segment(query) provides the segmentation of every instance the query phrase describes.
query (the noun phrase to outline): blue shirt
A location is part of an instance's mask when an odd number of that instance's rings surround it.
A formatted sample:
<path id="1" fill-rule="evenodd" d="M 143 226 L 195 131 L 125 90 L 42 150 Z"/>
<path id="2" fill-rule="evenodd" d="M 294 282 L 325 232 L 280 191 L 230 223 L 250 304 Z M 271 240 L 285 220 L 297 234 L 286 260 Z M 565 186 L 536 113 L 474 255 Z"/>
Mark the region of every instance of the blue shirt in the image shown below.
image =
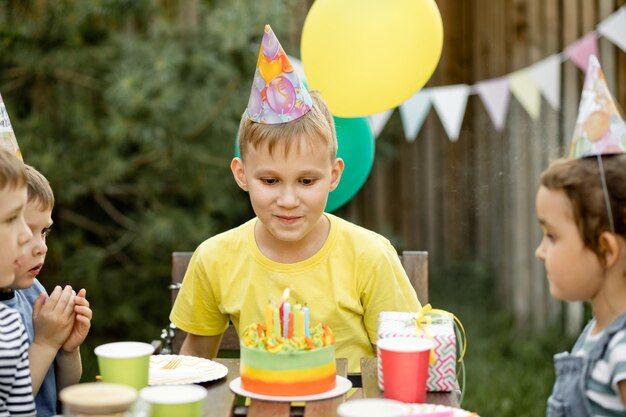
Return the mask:
<path id="1" fill-rule="evenodd" d="M 34 329 L 32 317 L 33 307 L 33 303 L 42 292 L 47 292 L 36 278 L 33 284 L 30 288 L 24 289 L 18 289 L 14 291 L 15 295 L 12 299 L 2 300 L 3 303 L 19 312 L 28 335 L 29 344 L 32 344 L 34 337 Z M 57 398 L 56 381 L 54 367 L 53 363 L 49 369 L 35 398 L 35 401 L 38 417 L 49 417 L 57 415 L 56 411 L 57 403 Z"/>

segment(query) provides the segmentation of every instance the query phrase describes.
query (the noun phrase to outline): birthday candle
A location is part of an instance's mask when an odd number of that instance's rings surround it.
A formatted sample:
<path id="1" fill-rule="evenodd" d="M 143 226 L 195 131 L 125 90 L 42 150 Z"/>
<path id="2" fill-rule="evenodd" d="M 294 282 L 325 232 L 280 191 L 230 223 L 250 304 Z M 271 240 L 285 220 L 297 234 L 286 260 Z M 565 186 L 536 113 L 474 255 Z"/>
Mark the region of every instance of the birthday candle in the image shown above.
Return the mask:
<path id="1" fill-rule="evenodd" d="M 273 320 L 274 324 L 273 329 L 273 335 L 277 337 L 281 335 L 281 329 L 280 324 L 279 313 L 277 308 L 273 308 Z"/>
<path id="2" fill-rule="evenodd" d="M 290 309 L 290 303 L 286 301 L 283 304 L 283 337 L 288 338 L 289 322 L 289 316 L 291 312 Z"/>
<path id="3" fill-rule="evenodd" d="M 287 332 L 283 330 L 286 329 L 285 323 L 284 306 L 284 305 L 287 301 L 289 297 L 290 292 L 289 288 L 286 288 L 283 293 L 282 297 L 282 301 L 279 307 L 279 319 L 280 321 L 279 332 L 282 332 L 282 336 L 285 337 Z"/>
<path id="4" fill-rule="evenodd" d="M 271 302 L 268 302 L 265 309 L 266 332 L 266 337 L 269 337 L 274 331 L 273 314 Z"/>
<path id="5" fill-rule="evenodd" d="M 302 310 L 302 311 L 304 315 L 304 320 L 303 326 L 304 324 L 304 334 L 306 337 L 310 337 L 309 322 L 309 309 L 307 305 L 305 303 L 305 305 Z"/>
<path id="6" fill-rule="evenodd" d="M 303 337 L 307 334 L 305 333 L 304 318 L 304 313 L 301 309 L 298 313 L 298 328 L 297 333 L 298 337 Z"/>
<path id="7" fill-rule="evenodd" d="M 293 311 L 290 311 L 288 317 L 288 333 L 287 331 L 288 337 L 289 339 L 293 338 L 294 332 L 294 315 Z"/>
<path id="8" fill-rule="evenodd" d="M 295 337 L 300 337 L 299 328 L 299 322 L 300 304 L 295 304 L 294 307 L 293 311 L 294 319 L 294 332 Z"/>

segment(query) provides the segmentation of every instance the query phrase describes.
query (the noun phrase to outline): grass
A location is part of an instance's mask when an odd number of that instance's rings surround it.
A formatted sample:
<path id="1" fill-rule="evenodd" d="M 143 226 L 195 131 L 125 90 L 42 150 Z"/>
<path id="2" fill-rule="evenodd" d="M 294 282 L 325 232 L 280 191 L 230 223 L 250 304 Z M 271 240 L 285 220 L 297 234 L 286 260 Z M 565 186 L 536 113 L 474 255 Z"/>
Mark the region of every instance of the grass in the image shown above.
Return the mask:
<path id="1" fill-rule="evenodd" d="M 432 271 L 430 295 L 432 307 L 445 309 L 454 313 L 461 319 L 465 328 L 468 342 L 465 360 L 466 384 L 462 408 L 479 413 L 483 417 L 491 416 L 508 417 L 534 417 L 546 414 L 546 402 L 554 381 L 554 372 L 552 358 L 555 353 L 571 348 L 574 342 L 572 338 L 565 337 L 559 329 L 553 329 L 541 335 L 535 335 L 516 332 L 512 317 L 496 304 L 492 279 L 484 268 L 474 263 L 468 262 L 456 264 L 444 271 Z"/>

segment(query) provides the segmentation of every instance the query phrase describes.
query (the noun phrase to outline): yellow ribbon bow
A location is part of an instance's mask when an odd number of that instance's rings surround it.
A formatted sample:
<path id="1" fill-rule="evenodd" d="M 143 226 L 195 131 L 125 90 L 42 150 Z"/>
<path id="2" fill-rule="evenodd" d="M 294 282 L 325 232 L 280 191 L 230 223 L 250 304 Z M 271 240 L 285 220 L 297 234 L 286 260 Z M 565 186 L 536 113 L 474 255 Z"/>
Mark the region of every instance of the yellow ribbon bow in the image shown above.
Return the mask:
<path id="1" fill-rule="evenodd" d="M 431 315 L 435 314 L 444 315 L 452 318 L 460 330 L 463 339 L 460 348 L 460 353 L 458 362 L 462 362 L 466 351 L 466 336 L 464 328 L 461 322 L 454 314 L 442 309 L 433 309 L 431 304 L 426 304 L 418 311 L 415 320 L 417 335 L 424 334 L 431 339 L 433 339 L 428 330 L 428 325 L 432 324 L 432 319 Z M 434 353 L 431 351 L 431 365 L 434 361 Z"/>

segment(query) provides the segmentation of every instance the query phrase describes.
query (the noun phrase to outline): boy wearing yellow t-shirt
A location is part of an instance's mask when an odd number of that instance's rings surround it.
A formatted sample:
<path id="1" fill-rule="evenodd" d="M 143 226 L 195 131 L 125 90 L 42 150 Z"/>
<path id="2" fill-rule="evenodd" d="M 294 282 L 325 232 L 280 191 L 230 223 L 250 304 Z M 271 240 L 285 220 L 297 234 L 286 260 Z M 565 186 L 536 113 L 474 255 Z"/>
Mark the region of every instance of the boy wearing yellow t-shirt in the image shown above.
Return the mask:
<path id="1" fill-rule="evenodd" d="M 206 240 L 195 251 L 170 316 L 171 322 L 188 333 L 181 349 L 181 354 L 212 358 L 216 355 L 222 335 L 231 320 L 238 332 L 250 324 L 264 321 L 264 309 L 269 301 L 277 301 L 285 288 L 290 288 L 292 298 L 310 307 L 310 324 L 326 323 L 336 335 L 336 354 L 349 360 L 349 372 L 358 371 L 360 357 L 375 356 L 378 315 L 382 311 L 416 311 L 421 307 L 395 250 L 386 238 L 324 212 L 329 193 L 338 186 L 344 167 L 343 160 L 336 157 L 337 143 L 333 117 L 322 98 L 315 92 L 309 93 L 298 78 L 271 29 L 267 25 L 249 103 L 240 123 L 239 144 L 240 156 L 231 161 L 231 170 L 239 187 L 248 192 L 256 217 L 240 226 Z M 270 71 L 278 66 L 283 72 Z"/>

